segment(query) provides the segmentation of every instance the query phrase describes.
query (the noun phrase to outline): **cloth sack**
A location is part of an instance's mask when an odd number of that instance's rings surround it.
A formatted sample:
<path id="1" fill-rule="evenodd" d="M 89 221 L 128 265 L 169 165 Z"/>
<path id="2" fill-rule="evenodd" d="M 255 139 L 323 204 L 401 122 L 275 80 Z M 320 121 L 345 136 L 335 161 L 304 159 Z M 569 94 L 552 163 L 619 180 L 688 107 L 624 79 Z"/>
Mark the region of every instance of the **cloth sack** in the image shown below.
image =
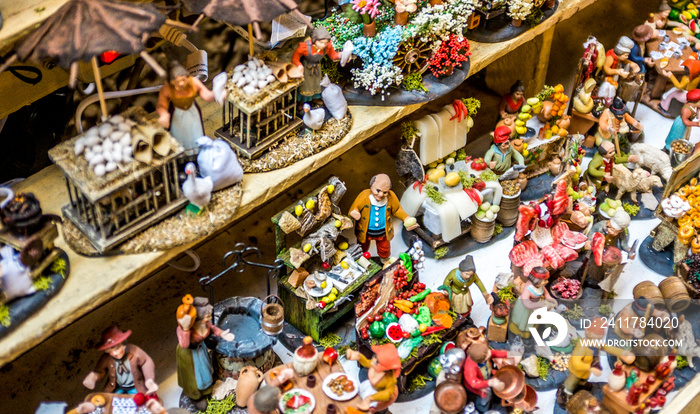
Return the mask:
<path id="1" fill-rule="evenodd" d="M 214 185 L 213 192 L 230 186 L 241 181 L 243 176 L 243 170 L 237 159 L 236 155 L 228 143 L 221 139 L 217 139 L 213 140 L 206 136 L 198 138 L 197 143 L 200 149 L 197 159 L 199 170 L 202 177 L 210 177 Z"/>

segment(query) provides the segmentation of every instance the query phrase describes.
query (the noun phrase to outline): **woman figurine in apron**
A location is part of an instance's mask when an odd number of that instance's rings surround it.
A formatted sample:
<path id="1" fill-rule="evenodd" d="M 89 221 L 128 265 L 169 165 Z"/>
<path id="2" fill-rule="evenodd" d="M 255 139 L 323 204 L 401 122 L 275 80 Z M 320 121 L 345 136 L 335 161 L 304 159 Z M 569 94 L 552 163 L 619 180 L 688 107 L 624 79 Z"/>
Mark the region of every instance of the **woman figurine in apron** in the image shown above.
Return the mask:
<path id="1" fill-rule="evenodd" d="M 213 308 L 207 298 L 195 297 L 193 305 L 196 310 L 196 317 L 193 322 L 191 316 L 186 314 L 178 320 L 177 334 L 178 344 L 176 353 L 177 363 L 178 385 L 183 389 L 183 393 L 192 400 L 199 411 L 205 411 L 207 406 L 206 396 L 210 394 L 214 382 L 213 377 L 213 367 L 208 350 L 203 341 L 212 334 L 216 335 L 226 341 L 234 341 L 234 335 L 227 330 L 220 329 L 211 322 Z"/>
<path id="2" fill-rule="evenodd" d="M 159 115 L 159 122 L 164 128 L 168 128 L 171 134 L 182 144 L 185 149 L 192 149 L 197 147 L 196 140 L 205 135 L 200 109 L 194 100 L 198 96 L 209 102 L 214 100 L 214 93 L 204 86 L 200 80 L 191 76 L 183 66 L 177 62 L 172 62 L 168 71 L 167 81 L 160 90 L 156 111 Z M 171 114 L 170 107 L 171 103 L 174 109 Z"/>
<path id="3" fill-rule="evenodd" d="M 515 118 L 520 110 L 525 101 L 524 95 L 525 91 L 524 85 L 522 80 L 517 80 L 510 88 L 510 93 L 503 95 L 498 108 L 500 119 L 509 118 Z"/>
<path id="4" fill-rule="evenodd" d="M 339 53 L 335 51 L 331 42 L 329 32 L 324 27 L 319 27 L 313 30 L 312 38 L 300 43 L 294 52 L 291 60 L 293 64 L 303 68 L 303 72 L 304 80 L 298 90 L 298 101 L 302 103 L 321 98 L 322 88 L 320 84 L 323 77 L 320 63 L 324 56 L 328 56 L 332 60 L 340 60 L 341 57 Z"/>
<path id="5" fill-rule="evenodd" d="M 690 136 L 691 127 L 696 127 L 700 126 L 700 122 L 697 121 L 698 108 L 700 105 L 700 89 L 693 89 L 687 93 L 686 98 L 687 103 L 683 105 L 680 115 L 676 117 L 668 134 L 665 141 L 665 149 L 670 150 L 672 142 L 677 139 L 684 139 L 688 140 Z"/>
<path id="6" fill-rule="evenodd" d="M 509 329 L 511 333 L 521 336 L 525 340 L 529 340 L 531 335 L 528 322 L 530 315 L 537 309 L 544 307 L 550 309 L 557 306 L 557 302 L 549 293 L 545 288 L 547 282 L 549 277 L 549 273 L 547 269 L 543 267 L 534 267 L 528 276 L 528 280 L 523 287 L 521 295 L 518 298 L 511 312 L 511 319 Z"/>

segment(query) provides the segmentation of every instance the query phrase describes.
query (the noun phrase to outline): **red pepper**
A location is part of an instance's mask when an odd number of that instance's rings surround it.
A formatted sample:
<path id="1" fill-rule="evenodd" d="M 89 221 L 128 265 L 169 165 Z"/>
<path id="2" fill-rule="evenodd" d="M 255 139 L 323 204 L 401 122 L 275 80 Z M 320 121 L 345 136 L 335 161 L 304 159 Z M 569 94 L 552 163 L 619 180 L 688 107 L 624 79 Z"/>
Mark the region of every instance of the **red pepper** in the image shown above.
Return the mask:
<path id="1" fill-rule="evenodd" d="M 425 336 L 441 330 L 446 329 L 444 326 L 430 326 L 432 327 L 428 327 L 422 334 L 421 332 L 421 336 Z"/>

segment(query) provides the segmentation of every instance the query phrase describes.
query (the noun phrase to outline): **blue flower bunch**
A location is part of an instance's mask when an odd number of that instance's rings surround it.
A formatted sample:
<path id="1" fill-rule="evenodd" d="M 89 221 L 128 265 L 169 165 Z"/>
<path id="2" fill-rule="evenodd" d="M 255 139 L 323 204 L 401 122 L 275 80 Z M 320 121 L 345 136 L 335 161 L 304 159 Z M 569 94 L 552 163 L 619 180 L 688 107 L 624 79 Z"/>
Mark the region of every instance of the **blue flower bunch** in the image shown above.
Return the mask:
<path id="1" fill-rule="evenodd" d="M 360 37 L 353 42 L 355 47 L 354 54 L 360 57 L 365 64 L 376 64 L 380 66 L 391 65 L 403 36 L 403 29 L 399 26 L 395 27 L 388 27 L 374 38 Z"/>

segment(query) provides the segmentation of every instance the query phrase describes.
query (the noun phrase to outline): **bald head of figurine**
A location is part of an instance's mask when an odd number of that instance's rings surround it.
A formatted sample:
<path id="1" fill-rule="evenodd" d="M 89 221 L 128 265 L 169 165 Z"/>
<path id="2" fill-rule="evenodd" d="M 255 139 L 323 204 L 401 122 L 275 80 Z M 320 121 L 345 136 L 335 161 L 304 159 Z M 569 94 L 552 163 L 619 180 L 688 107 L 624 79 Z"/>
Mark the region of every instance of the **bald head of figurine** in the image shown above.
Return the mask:
<path id="1" fill-rule="evenodd" d="M 391 189 L 392 185 L 390 177 L 386 174 L 376 174 L 370 181 L 370 187 L 371 193 L 375 200 L 380 203 L 384 201 L 387 197 Z"/>
<path id="2" fill-rule="evenodd" d="M 615 147 L 613 143 L 609 141 L 603 141 L 598 147 L 598 151 L 601 156 L 606 159 L 611 159 L 615 154 Z"/>

